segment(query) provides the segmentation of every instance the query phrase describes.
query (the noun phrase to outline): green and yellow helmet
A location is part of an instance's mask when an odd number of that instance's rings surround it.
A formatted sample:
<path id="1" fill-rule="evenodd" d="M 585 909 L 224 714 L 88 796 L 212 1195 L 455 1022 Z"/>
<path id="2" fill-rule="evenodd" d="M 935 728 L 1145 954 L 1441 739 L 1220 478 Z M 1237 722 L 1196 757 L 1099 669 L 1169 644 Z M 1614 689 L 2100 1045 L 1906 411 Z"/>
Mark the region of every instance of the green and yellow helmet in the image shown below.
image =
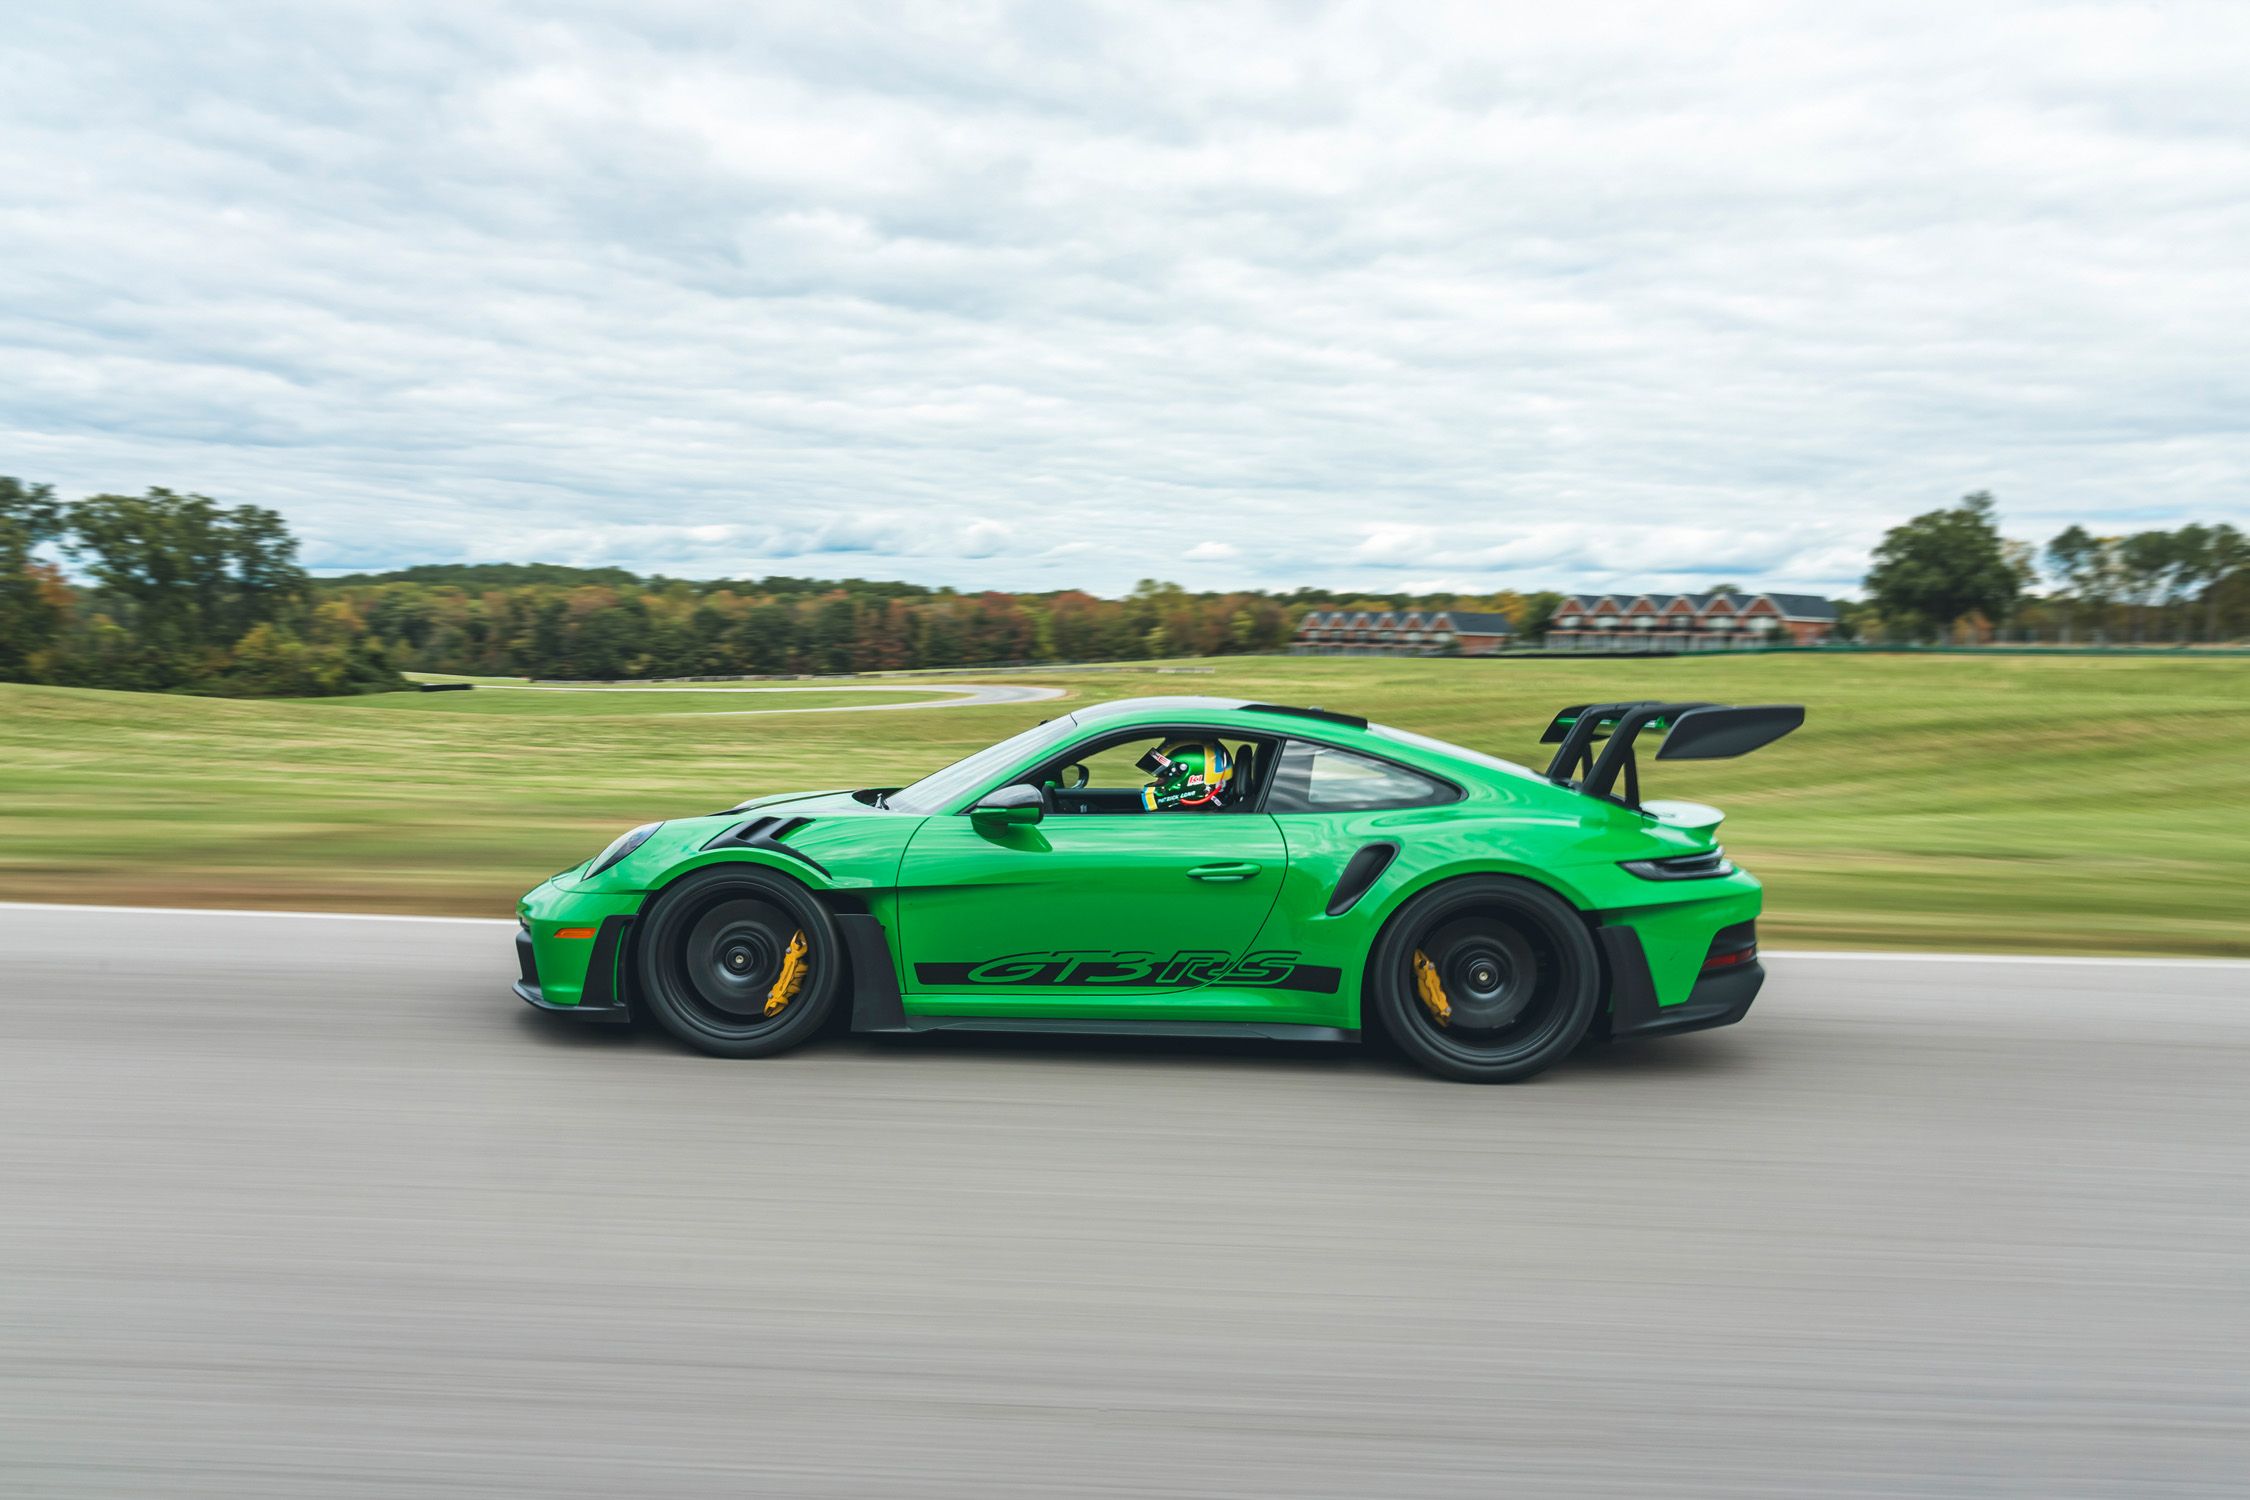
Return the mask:
<path id="1" fill-rule="evenodd" d="M 1152 778 L 1141 793 L 1145 810 L 1166 811 L 1180 808 L 1209 809 L 1221 806 L 1232 779 L 1232 756 L 1217 740 L 1171 739 L 1137 763 Z"/>

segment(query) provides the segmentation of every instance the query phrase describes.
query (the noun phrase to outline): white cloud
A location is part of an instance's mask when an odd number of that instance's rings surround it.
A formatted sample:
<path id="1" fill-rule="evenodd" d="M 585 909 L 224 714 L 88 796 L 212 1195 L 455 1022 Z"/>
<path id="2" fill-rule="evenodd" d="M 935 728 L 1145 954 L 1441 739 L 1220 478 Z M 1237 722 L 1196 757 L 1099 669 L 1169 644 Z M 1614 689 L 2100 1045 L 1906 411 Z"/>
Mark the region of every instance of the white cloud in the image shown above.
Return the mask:
<path id="1" fill-rule="evenodd" d="M 1416 525 L 1382 525 L 1365 529 L 1363 536 L 1350 555 L 1354 561 L 1382 565 L 1424 565 L 1443 548 L 1448 555 L 1454 550 L 1449 540 L 1442 542 L 1439 530 L 1435 527 Z"/>
<path id="2" fill-rule="evenodd" d="M 0 468 L 81 492 L 165 483 L 280 507 L 324 566 L 532 556 L 685 572 L 834 571 L 979 585 L 1120 589 L 1151 573 L 1203 584 L 1396 586 L 1442 574 L 1466 588 L 1848 584 L 1886 524 L 1987 486 L 2018 533 L 2250 517 L 2250 372 L 2238 350 L 2250 303 L 2250 7 L 2002 0 L 1970 9 L 1751 0 L 1713 7 L 1075 7 L 603 5 L 563 11 L 407 3 L 203 13 L 166 4 L 31 8 L 0 45 Z"/>

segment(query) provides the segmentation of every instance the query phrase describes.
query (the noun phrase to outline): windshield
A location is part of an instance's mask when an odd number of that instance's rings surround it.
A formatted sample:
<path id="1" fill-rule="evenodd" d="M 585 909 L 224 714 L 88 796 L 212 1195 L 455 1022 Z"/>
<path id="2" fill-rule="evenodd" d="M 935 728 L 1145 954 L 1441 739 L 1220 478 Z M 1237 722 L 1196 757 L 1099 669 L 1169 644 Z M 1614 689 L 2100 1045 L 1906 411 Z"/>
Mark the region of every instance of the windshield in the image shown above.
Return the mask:
<path id="1" fill-rule="evenodd" d="M 1028 757 L 1067 738 L 1077 727 L 1068 715 L 1035 726 L 977 752 L 888 795 L 884 804 L 892 810 L 922 814 L 945 812 L 968 795 L 982 791 L 991 779 Z"/>

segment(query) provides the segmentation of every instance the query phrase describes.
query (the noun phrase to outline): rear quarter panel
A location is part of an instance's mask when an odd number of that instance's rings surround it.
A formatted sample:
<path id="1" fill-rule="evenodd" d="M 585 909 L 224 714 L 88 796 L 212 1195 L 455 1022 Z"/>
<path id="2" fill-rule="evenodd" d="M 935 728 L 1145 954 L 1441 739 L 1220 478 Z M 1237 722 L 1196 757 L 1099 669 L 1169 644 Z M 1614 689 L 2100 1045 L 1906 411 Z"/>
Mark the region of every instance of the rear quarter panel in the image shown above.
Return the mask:
<path id="1" fill-rule="evenodd" d="M 1662 1005 L 1685 1001 L 1716 929 L 1757 915 L 1759 884 L 1744 872 L 1714 879 L 1672 883 L 1647 881 L 1622 870 L 1619 862 L 1708 849 L 1712 828 L 1685 830 L 1652 824 L 1629 811 L 1568 794 L 1551 799 L 1534 787 L 1517 797 L 1487 790 L 1462 804 L 1418 809 L 1277 815 L 1289 856 L 1284 885 L 1255 947 L 1298 952 L 1305 963 L 1334 964 L 1345 974 L 1329 1025 L 1359 1028 L 1366 957 L 1385 923 L 1416 895 L 1444 881 L 1470 876 L 1502 876 L 1530 880 L 1553 891 L 1592 919 L 1624 922 L 1640 933 Z M 1342 915 L 1329 916 L 1325 909 L 1352 855 L 1379 841 L 1397 844 L 1399 852 L 1366 893 Z"/>

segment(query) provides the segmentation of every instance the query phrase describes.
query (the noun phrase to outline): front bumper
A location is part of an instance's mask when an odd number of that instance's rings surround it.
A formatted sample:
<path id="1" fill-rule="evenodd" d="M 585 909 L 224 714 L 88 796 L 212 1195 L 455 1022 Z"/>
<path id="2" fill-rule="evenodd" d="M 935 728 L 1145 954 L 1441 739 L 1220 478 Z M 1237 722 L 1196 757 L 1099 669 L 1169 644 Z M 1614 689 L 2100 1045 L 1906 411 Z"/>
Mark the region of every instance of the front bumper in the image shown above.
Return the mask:
<path id="1" fill-rule="evenodd" d="M 540 1010 L 598 1021 L 621 1022 L 630 1019 L 629 982 L 632 928 L 641 896 L 582 894 L 551 879 L 519 901 L 516 943 L 518 975 L 511 989 L 520 999 Z"/>

